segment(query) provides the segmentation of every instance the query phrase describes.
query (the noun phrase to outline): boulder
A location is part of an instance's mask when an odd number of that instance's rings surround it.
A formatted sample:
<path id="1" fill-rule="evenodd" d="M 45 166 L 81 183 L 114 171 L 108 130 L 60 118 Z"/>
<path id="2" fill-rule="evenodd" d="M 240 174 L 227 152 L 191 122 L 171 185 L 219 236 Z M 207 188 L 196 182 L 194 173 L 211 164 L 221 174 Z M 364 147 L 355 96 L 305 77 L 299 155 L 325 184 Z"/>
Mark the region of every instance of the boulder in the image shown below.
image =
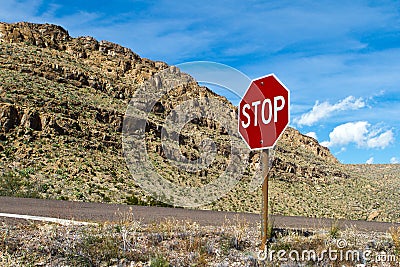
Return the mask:
<path id="1" fill-rule="evenodd" d="M 0 127 L 1 131 L 9 132 L 12 129 L 19 125 L 20 119 L 18 110 L 14 105 L 6 103 L 1 103 L 0 106 Z"/>
<path id="2" fill-rule="evenodd" d="M 37 131 L 41 131 L 42 129 L 42 124 L 40 116 L 38 111 L 33 109 L 30 109 L 26 110 L 22 117 L 21 121 L 21 125 L 26 128 L 29 128 Z"/>

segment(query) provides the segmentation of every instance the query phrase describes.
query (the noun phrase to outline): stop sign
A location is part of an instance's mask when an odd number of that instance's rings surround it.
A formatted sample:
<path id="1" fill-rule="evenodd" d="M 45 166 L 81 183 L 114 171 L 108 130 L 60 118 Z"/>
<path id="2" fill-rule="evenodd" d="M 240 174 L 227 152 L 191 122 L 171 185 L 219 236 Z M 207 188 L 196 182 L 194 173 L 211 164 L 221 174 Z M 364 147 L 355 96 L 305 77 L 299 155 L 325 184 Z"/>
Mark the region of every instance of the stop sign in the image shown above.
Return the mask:
<path id="1" fill-rule="evenodd" d="M 273 74 L 253 80 L 250 85 L 239 104 L 238 124 L 239 132 L 242 137 L 248 145 L 251 150 L 271 148 L 274 147 L 277 141 L 289 123 L 289 117 L 290 93 L 283 83 Z"/>

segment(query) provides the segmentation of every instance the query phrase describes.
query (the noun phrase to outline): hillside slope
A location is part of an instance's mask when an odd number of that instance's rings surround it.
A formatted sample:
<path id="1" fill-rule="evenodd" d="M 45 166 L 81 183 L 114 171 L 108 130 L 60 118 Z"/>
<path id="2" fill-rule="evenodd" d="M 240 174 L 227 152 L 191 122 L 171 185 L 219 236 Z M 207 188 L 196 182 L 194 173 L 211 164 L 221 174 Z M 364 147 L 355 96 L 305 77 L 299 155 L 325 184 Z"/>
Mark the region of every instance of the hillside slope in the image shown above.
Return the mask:
<path id="1" fill-rule="evenodd" d="M 62 27 L 46 24 L 17 23 L 13 24 L 0 23 L 0 150 L 2 175 L 0 194 L 32 197 L 139 204 L 162 204 L 135 184 L 126 166 L 122 151 L 121 133 L 125 111 L 132 96 L 139 86 L 154 74 L 169 67 L 166 63 L 144 59 L 127 48 L 105 41 L 100 42 L 90 37 L 72 38 Z M 353 178 L 352 170 L 339 163 L 327 148 L 320 146 L 315 139 L 303 135 L 289 127 L 276 148 L 271 173 L 271 194 L 273 212 L 288 215 L 343 217 L 354 219 L 367 218 L 372 211 L 368 208 L 373 201 L 370 197 L 346 195 L 342 198 L 323 194 L 327 190 L 342 190 L 347 187 L 358 186 L 359 179 Z M 215 179 L 229 160 L 227 134 L 217 123 L 205 120 L 192 120 L 180 134 L 182 154 L 195 159 L 201 152 L 198 143 L 205 137 L 212 139 L 218 147 L 216 158 L 205 172 L 181 173 L 169 164 L 160 145 L 160 125 L 169 112 L 187 99 L 208 98 L 226 102 L 235 117 L 235 108 L 226 99 L 193 82 L 178 88 L 160 100 L 161 108 L 149 117 L 147 131 L 147 147 L 151 159 L 161 174 L 174 183 L 201 186 Z M 249 166 L 243 178 L 234 189 L 221 199 L 202 208 L 213 209 L 259 212 L 261 190 L 249 191 L 249 183 L 259 165 L 259 153 L 250 153 Z M 373 219 L 396 220 L 398 215 L 387 214 L 383 211 Z M 353 202 L 363 208 L 357 212 L 347 209 Z"/>

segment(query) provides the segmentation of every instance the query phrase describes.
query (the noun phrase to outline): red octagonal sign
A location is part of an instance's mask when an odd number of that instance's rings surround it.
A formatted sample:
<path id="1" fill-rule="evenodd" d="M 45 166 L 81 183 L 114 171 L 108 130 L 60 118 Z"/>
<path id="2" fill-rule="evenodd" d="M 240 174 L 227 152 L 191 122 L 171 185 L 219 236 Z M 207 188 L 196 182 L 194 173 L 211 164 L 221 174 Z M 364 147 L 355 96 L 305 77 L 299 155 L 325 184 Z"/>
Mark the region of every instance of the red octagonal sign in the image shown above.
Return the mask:
<path id="1" fill-rule="evenodd" d="M 290 92 L 285 86 L 273 73 L 269 75 L 253 80 L 250 85 L 239 104 L 238 125 L 240 134 L 251 150 L 271 148 L 274 147 L 277 141 L 289 123 L 289 118 Z"/>

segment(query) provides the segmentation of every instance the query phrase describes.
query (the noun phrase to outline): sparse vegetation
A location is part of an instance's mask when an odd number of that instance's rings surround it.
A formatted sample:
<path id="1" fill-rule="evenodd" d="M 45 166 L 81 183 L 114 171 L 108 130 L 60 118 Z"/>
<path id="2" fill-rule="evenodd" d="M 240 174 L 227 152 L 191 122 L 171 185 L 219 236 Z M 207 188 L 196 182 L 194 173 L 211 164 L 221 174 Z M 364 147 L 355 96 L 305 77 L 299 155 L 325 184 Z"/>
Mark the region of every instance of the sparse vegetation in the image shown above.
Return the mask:
<path id="1" fill-rule="evenodd" d="M 120 220 L 97 225 L 83 226 L 66 226 L 42 223 L 36 224 L 0 225 L 0 263 L 4 266 L 35 266 L 39 265 L 50 266 L 191 266 L 264 266 L 275 266 L 280 263 L 291 264 L 290 266 L 313 266 L 317 263 L 321 266 L 349 266 L 353 266 L 362 261 L 355 258 L 350 260 L 342 259 L 330 260 L 327 253 L 321 260 L 312 257 L 313 253 L 319 257 L 324 250 L 331 249 L 335 251 L 371 251 L 371 258 L 383 251 L 388 255 L 396 255 L 396 242 L 394 236 L 398 239 L 398 229 L 391 232 L 392 238 L 389 234 L 364 233 L 351 229 L 343 230 L 340 239 L 332 238 L 328 229 L 311 232 L 278 229 L 268 251 L 273 254 L 272 261 L 259 258 L 260 232 L 258 226 L 251 225 L 244 221 L 231 223 L 227 221 L 223 226 L 202 226 L 190 221 L 167 220 L 152 224 L 146 225 L 134 219 L 131 214 L 122 214 Z M 306 250 L 306 259 L 298 261 L 293 261 L 288 258 L 292 250 L 292 258 Z M 277 251 L 285 251 L 287 260 L 279 260 Z M 387 266 L 397 266 L 392 262 L 388 261 Z M 345 247 L 339 243 L 345 241 Z"/>
<path id="2" fill-rule="evenodd" d="M 164 255 L 157 255 L 157 256 L 151 259 L 150 263 L 150 267 L 168 267 L 170 266 L 168 262 L 163 256 Z"/>
<path id="3" fill-rule="evenodd" d="M 329 235 L 333 238 L 338 238 L 339 236 L 340 229 L 339 222 L 336 220 L 334 220 L 331 225 L 330 229 L 329 230 Z"/>
<path id="4" fill-rule="evenodd" d="M 4 172 L 5 173 L 0 174 L 0 196 L 13 196 L 31 198 L 41 198 L 41 195 L 47 191 L 48 185 L 42 183 L 30 177 L 30 172 L 34 170 L 22 170 L 17 172 L 9 170 Z"/>
<path id="5" fill-rule="evenodd" d="M 400 254 L 400 227 L 392 227 L 389 232 L 390 234 L 394 245 L 395 251 L 399 256 Z"/>

